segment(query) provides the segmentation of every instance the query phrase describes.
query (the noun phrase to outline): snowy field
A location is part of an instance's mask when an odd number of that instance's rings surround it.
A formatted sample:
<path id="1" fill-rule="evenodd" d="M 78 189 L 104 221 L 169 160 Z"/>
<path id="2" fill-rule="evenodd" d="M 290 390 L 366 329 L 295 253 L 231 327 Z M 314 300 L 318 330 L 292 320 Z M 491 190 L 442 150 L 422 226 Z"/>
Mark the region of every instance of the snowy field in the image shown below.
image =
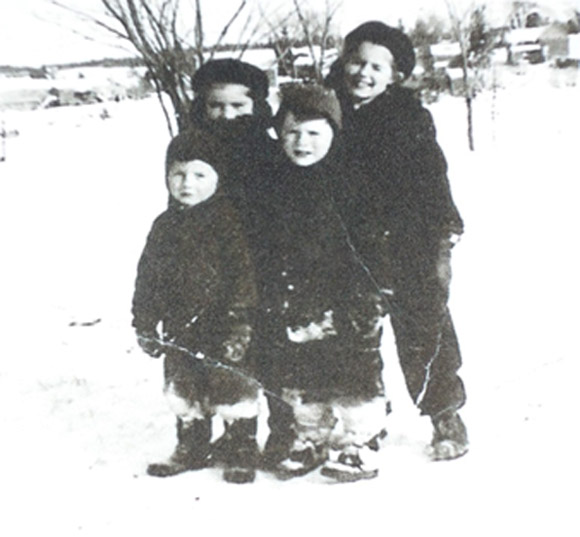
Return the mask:
<path id="1" fill-rule="evenodd" d="M 0 163 L 0 206 L 2 355 L 0 365 L 0 455 L 2 459 L 0 534 L 4 536 L 267 535 L 517 536 L 526 535 L 578 536 L 579 439 L 576 391 L 580 368 L 580 353 L 577 342 L 580 262 L 578 258 L 579 202 L 580 79 L 575 71 L 559 74 L 542 65 L 502 75 L 497 93 L 484 93 L 475 100 L 476 153 L 467 151 L 464 102 L 447 96 L 431 107 L 448 161 L 455 200 L 466 222 L 466 233 L 454 252 L 451 308 L 462 347 L 468 403 L 462 414 L 470 431 L 471 451 L 454 462 L 431 463 L 423 453 L 431 435 L 430 424 L 410 405 L 394 357 L 390 332 L 385 337 L 386 380 L 394 406 L 378 480 L 333 486 L 316 474 L 283 483 L 262 472 L 253 485 L 223 484 L 218 470 L 210 469 L 162 480 L 145 475 L 146 463 L 169 455 L 174 445 L 174 420 L 162 396 L 162 364 L 140 353 L 130 326 L 130 305 L 137 260 L 152 220 L 166 205 L 162 163 L 168 135 L 157 100 L 105 104 L 111 118 L 100 119 L 103 105 L 24 112 L 1 112 L 7 130 L 17 129 L 21 135 L 7 140 L 7 161 Z"/>

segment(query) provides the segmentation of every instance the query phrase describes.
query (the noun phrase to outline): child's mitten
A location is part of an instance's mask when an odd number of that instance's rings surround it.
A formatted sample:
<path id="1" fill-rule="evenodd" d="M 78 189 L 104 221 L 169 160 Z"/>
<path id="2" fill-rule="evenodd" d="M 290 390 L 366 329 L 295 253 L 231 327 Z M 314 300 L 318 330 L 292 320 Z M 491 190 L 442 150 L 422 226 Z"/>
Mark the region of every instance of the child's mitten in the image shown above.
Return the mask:
<path id="1" fill-rule="evenodd" d="M 163 356 L 164 352 L 163 343 L 159 339 L 156 333 L 142 332 L 137 332 L 137 341 L 141 349 L 147 354 L 153 358 L 159 358 Z"/>
<path id="2" fill-rule="evenodd" d="M 240 362 L 244 357 L 250 344 L 252 330 L 250 325 L 246 324 L 238 324 L 233 327 L 230 335 L 224 343 L 225 351 L 225 358 L 230 361 L 235 362 Z"/>

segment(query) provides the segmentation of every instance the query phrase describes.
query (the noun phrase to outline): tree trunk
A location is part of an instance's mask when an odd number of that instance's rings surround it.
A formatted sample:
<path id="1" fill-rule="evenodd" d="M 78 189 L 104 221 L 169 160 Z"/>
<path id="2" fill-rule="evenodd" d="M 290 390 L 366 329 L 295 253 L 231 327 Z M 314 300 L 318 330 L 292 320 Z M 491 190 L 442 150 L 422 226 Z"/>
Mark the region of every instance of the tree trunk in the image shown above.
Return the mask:
<path id="1" fill-rule="evenodd" d="M 472 103 L 472 99 L 470 95 L 466 95 L 465 102 L 466 100 L 467 114 L 467 132 L 469 148 L 472 151 L 474 151 L 474 145 L 473 126 Z"/>
<path id="2" fill-rule="evenodd" d="M 7 134 L 5 126 L 4 119 L 2 122 L 2 126 L 0 132 L 0 138 L 2 139 L 2 143 L 0 155 L 0 162 L 4 162 L 6 159 L 6 140 Z"/>
<path id="3" fill-rule="evenodd" d="M 474 152 L 473 122 L 472 108 L 473 92 L 472 83 L 469 78 L 469 70 L 467 60 L 467 52 L 463 43 L 461 44 L 462 58 L 462 68 L 463 80 L 465 95 L 465 99 L 467 110 L 467 133 L 469 149 Z"/>

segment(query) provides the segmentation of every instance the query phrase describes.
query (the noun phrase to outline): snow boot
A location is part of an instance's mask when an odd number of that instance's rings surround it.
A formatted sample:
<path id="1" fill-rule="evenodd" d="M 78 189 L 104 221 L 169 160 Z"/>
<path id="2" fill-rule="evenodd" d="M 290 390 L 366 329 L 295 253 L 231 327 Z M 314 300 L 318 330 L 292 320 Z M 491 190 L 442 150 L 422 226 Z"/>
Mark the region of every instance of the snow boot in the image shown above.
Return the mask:
<path id="1" fill-rule="evenodd" d="M 460 457 L 466 454 L 468 450 L 468 440 L 466 428 L 458 413 L 454 411 L 442 414 L 432 418 L 434 429 L 433 439 L 430 448 L 430 456 L 433 461 L 452 460 Z"/>
<path id="2" fill-rule="evenodd" d="M 274 394 L 267 394 L 269 412 L 268 425 L 270 432 L 263 450 L 261 461 L 261 467 L 267 471 L 273 471 L 280 462 L 288 457 L 295 440 L 296 436 L 294 428 L 294 415 L 291 406 Z"/>
<path id="3" fill-rule="evenodd" d="M 321 470 L 321 474 L 338 482 L 354 482 L 365 479 L 371 479 L 377 477 L 378 473 L 378 468 L 373 462 L 373 458 L 377 456 L 372 453 L 378 451 L 366 445 L 360 448 L 353 445 L 345 448 L 340 451 L 331 451 L 328 460 Z"/>
<path id="4" fill-rule="evenodd" d="M 317 445 L 311 441 L 302 441 L 296 440 L 287 457 L 279 462 L 275 467 L 273 471 L 277 478 L 281 480 L 287 480 L 296 477 L 303 476 L 321 466 L 327 460 L 328 452 L 326 445 Z"/>
<path id="5" fill-rule="evenodd" d="M 255 479 L 259 455 L 258 445 L 256 440 L 257 426 L 257 418 L 249 419 L 237 419 L 230 423 L 225 424 L 226 430 L 224 434 L 225 438 L 221 448 L 221 455 L 225 467 L 223 473 L 223 479 L 227 482 L 240 484 L 253 482 Z"/>
<path id="6" fill-rule="evenodd" d="M 154 463 L 150 464 L 147 469 L 147 473 L 152 476 L 159 477 L 167 477 L 176 475 L 187 471 L 200 469 L 208 466 L 209 462 L 211 429 L 211 421 L 208 419 L 196 419 L 186 423 L 178 418 L 177 427 L 177 433 L 178 443 L 172 455 L 165 462 Z"/>
<path id="7" fill-rule="evenodd" d="M 273 471 L 281 461 L 289 457 L 290 452 L 294 442 L 294 434 L 291 430 L 286 432 L 278 431 L 271 431 L 263 450 L 261 462 L 261 467 L 267 471 Z"/>

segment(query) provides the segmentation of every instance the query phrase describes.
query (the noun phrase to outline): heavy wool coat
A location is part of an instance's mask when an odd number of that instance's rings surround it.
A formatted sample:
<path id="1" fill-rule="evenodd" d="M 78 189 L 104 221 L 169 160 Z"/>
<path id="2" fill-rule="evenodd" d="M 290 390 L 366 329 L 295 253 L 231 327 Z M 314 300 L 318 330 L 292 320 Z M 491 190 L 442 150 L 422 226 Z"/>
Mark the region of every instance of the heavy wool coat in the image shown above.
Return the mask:
<path id="1" fill-rule="evenodd" d="M 218 144 L 220 148 L 220 155 L 223 159 L 223 163 L 228 173 L 224 175 L 222 186 L 224 192 L 231 200 L 245 224 L 248 209 L 246 197 L 246 192 L 253 189 L 256 179 L 263 175 L 270 164 L 275 150 L 275 142 L 269 135 L 267 131 L 271 121 L 269 113 L 265 111 L 266 103 L 260 103 L 257 110 L 263 113 L 253 116 L 243 116 L 232 119 L 224 119 L 210 120 L 205 118 L 203 112 L 203 103 L 199 100 L 195 100 L 192 108 L 191 121 L 192 128 L 200 130 Z"/>
<path id="2" fill-rule="evenodd" d="M 378 292 L 352 247 L 332 195 L 332 181 L 342 170 L 331 154 L 314 166 L 302 167 L 294 165 L 284 155 L 278 158 L 269 177 L 257 183 L 250 204 L 253 228 L 259 231 L 260 243 L 256 253 L 256 262 L 261 299 L 261 319 L 259 329 L 264 342 L 261 359 L 261 372 L 267 386 L 276 389 L 282 386 L 309 390 L 313 392 L 372 397 L 382 392 L 380 357 L 365 347 L 362 341 L 379 315 L 377 308 Z M 301 343 L 289 341 L 288 329 L 322 322 L 327 311 L 333 312 L 333 333 L 318 340 Z"/>
<path id="3" fill-rule="evenodd" d="M 341 202 L 341 213 L 351 233 L 352 240 L 376 282 L 393 291 L 388 306 L 401 364 L 409 392 L 424 414 L 434 416 L 445 410 L 461 407 L 465 400 L 465 390 L 457 372 L 462 362 L 459 347 L 447 305 L 449 293 L 451 235 L 463 233 L 463 222 L 451 197 L 446 161 L 438 143 L 431 115 L 407 88 L 393 85 L 369 103 L 356 109 L 339 83 L 336 87 L 340 96 L 344 117 L 344 135 L 349 161 L 353 169 L 349 183 L 341 190 L 346 193 Z"/>
<path id="4" fill-rule="evenodd" d="M 208 200 L 190 208 L 173 204 L 155 220 L 139 262 L 133 302 L 133 325 L 139 333 L 153 333 L 161 321 L 165 338 L 193 351 L 201 351 L 218 360 L 223 352 L 223 344 L 235 327 L 249 322 L 257 301 L 254 271 L 242 226 L 229 201 L 218 192 Z"/>
<path id="5" fill-rule="evenodd" d="M 340 92 L 344 116 L 344 139 L 353 172 L 347 189 L 350 200 L 343 214 L 347 221 L 360 219 L 360 214 L 371 210 L 376 225 L 373 230 L 376 236 L 382 237 L 390 260 L 387 274 L 377 266 L 384 265 L 382 257 L 376 264 L 374 253 L 367 247 L 364 254 L 386 286 L 411 284 L 418 285 L 432 274 L 436 267 L 440 243 L 452 233 L 459 234 L 463 233 L 463 222 L 452 199 L 447 174 L 447 163 L 436 138 L 435 129 L 431 115 L 409 89 L 395 85 L 366 105 L 354 110 L 344 92 Z"/>

